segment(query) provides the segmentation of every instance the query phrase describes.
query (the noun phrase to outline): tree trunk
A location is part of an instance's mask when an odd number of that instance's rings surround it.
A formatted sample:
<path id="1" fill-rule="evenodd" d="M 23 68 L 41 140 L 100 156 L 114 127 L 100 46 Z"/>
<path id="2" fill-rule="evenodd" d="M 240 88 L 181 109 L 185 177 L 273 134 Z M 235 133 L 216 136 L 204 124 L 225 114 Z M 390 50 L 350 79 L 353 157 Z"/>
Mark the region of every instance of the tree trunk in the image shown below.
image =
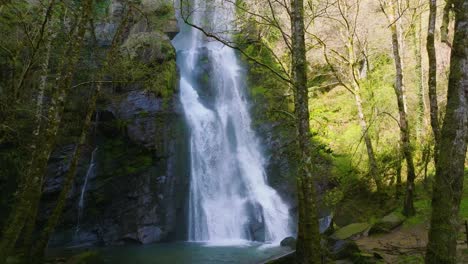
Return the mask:
<path id="1" fill-rule="evenodd" d="M 460 226 L 459 217 L 459 208 L 463 190 L 464 168 L 467 148 L 468 126 L 468 10 L 468 0 L 454 0 L 455 24 L 455 32 L 451 55 L 450 74 L 447 95 L 447 103 L 446 112 L 440 138 L 440 145 L 436 170 L 435 183 L 433 189 L 431 223 L 425 263 L 441 263 L 456 264 L 456 250 L 458 231 Z"/>
<path id="2" fill-rule="evenodd" d="M 305 41 L 304 12 L 304 5 L 303 0 L 292 0 L 291 7 L 292 57 L 292 78 L 295 94 L 295 111 L 298 141 L 300 153 L 301 162 L 297 179 L 299 212 L 297 245 L 296 250 L 296 263 L 301 264 L 317 264 L 321 262 L 321 250 L 316 195 L 314 180 L 312 175 L 313 159 L 313 152 L 311 142 L 311 136 L 309 120 L 307 77 L 307 67 Z"/>
<path id="3" fill-rule="evenodd" d="M 77 167 L 82 150 L 86 142 L 87 136 L 90 129 L 92 116 L 96 109 L 97 101 L 99 97 L 102 85 L 102 82 L 97 82 L 95 90 L 89 101 L 88 109 L 87 112 L 76 150 L 73 155 L 70 167 L 65 177 L 64 185 L 61 191 L 56 205 L 34 248 L 30 257 L 31 263 L 42 263 L 47 244 L 61 216 L 68 195 L 75 178 Z M 114 36 L 111 47 L 101 68 L 101 72 L 98 75 L 98 80 L 102 80 L 104 77 L 109 65 L 112 65 L 116 50 L 119 45 L 119 40 L 123 33 L 128 21 L 131 10 L 129 7 L 121 22 Z"/>
<path id="4" fill-rule="evenodd" d="M 421 15 L 417 14 L 416 16 L 416 20 L 411 30 L 411 35 L 413 46 L 413 51 L 415 60 L 415 64 L 417 91 L 418 102 L 417 121 L 417 136 L 419 144 L 424 144 L 424 138 L 426 134 L 426 130 L 425 113 L 426 109 L 425 96 L 425 88 L 423 83 L 423 79 L 424 73 L 422 66 L 421 41 Z"/>
<path id="5" fill-rule="evenodd" d="M 396 190 L 394 191 L 396 191 L 395 195 L 396 199 L 399 199 L 402 193 L 402 163 L 403 159 L 402 156 L 403 153 L 401 149 L 401 145 L 399 143 L 398 152 L 398 158 L 396 166 L 396 187 L 395 185 Z"/>
<path id="6" fill-rule="evenodd" d="M 361 128 L 362 137 L 364 140 L 368 157 L 369 167 L 369 171 L 370 177 L 374 180 L 378 193 L 382 188 L 382 184 L 380 178 L 378 166 L 375 156 L 374 150 L 371 139 L 369 133 L 369 128 L 365 118 L 365 116 L 362 104 L 361 94 L 361 86 L 359 81 L 360 77 L 359 70 L 356 68 L 357 62 L 354 46 L 354 29 L 350 33 L 351 28 L 348 28 L 348 41 L 347 46 L 348 56 L 349 64 L 348 62 L 349 74 L 350 74 L 354 97 L 356 106 L 357 106 L 359 123 Z"/>
<path id="7" fill-rule="evenodd" d="M 31 143 L 29 147 L 31 153 L 31 157 L 26 167 L 30 172 L 34 156 L 37 150 L 37 144 L 40 139 L 39 134 L 40 136 L 41 127 L 43 122 L 42 118 L 43 110 L 43 100 L 44 94 L 47 84 L 49 65 L 50 54 L 52 46 L 52 40 L 54 39 L 54 35 L 50 26 L 47 31 L 47 35 L 44 37 L 45 41 L 46 48 L 45 53 L 41 67 L 41 72 L 40 81 L 36 103 L 35 123 L 35 127 L 33 133 L 33 138 Z M 30 216 L 27 218 L 27 222 L 24 229 L 23 233 L 24 241 L 24 248 L 28 250 L 32 244 L 33 236 L 34 229 L 36 220 L 36 212 L 31 212 Z"/>
<path id="8" fill-rule="evenodd" d="M 450 18 L 450 12 L 452 8 L 452 0 L 445 0 L 445 6 L 444 6 L 442 22 L 440 30 L 441 36 L 441 42 L 442 42 L 450 46 L 450 43 L 448 39 L 448 35 Z"/>
<path id="9" fill-rule="evenodd" d="M 51 234 L 52 234 L 61 216 L 68 195 L 75 178 L 77 166 L 84 146 L 87 138 L 88 132 L 91 127 L 92 114 L 95 112 L 97 99 L 100 93 L 101 83 L 98 83 L 96 88 L 89 102 L 87 113 L 76 149 L 73 155 L 71 163 L 66 175 L 65 180 L 56 205 L 49 218 L 45 227 L 42 231 L 40 236 L 31 254 L 30 263 L 42 263 L 45 250 Z"/>
<path id="10" fill-rule="evenodd" d="M 405 93 L 403 83 L 403 69 L 400 51 L 400 42 L 398 28 L 396 24 L 392 23 L 396 17 L 397 3 L 393 0 L 390 7 L 389 14 L 389 22 L 393 24 L 390 25 L 392 40 L 392 47 L 396 73 L 394 89 L 396 94 L 399 113 L 399 117 L 400 137 L 402 149 L 407 165 L 407 183 L 403 213 L 407 216 L 415 215 L 415 211 L 413 203 L 415 171 L 413 160 L 413 155 L 410 142 L 410 137 L 409 124 L 407 116 Z"/>
<path id="11" fill-rule="evenodd" d="M 382 185 L 380 180 L 378 167 L 371 139 L 368 132 L 368 127 L 367 123 L 365 119 L 364 111 L 362 105 L 362 100 L 360 96 L 360 89 L 358 85 L 354 85 L 354 95 L 356 106 L 357 106 L 359 123 L 360 124 L 362 136 L 364 140 L 368 157 L 369 167 L 369 171 L 370 177 L 374 180 L 378 193 L 382 189 Z"/>
<path id="12" fill-rule="evenodd" d="M 30 213 L 36 211 L 39 204 L 38 200 L 40 196 L 42 187 L 43 179 L 46 169 L 48 160 L 55 143 L 55 139 L 59 126 L 64 107 L 65 100 L 68 90 L 71 85 L 72 79 L 84 39 L 88 21 L 92 11 L 92 0 L 87 0 L 82 2 L 81 15 L 76 34 L 70 37 L 72 40 L 69 45 L 64 69 L 57 81 L 56 87 L 51 97 L 51 101 L 48 113 L 48 124 L 44 128 L 44 134 L 32 163 L 32 168 L 30 175 L 26 175 L 24 182 L 17 197 L 8 221 L 4 230 L 0 246 L 0 263 L 4 263 L 6 259 L 11 253 Z"/>
<path id="13" fill-rule="evenodd" d="M 427 49 L 429 66 L 428 64 L 428 89 L 430 109 L 430 115 L 431 125 L 434 137 L 434 162 L 437 167 L 437 162 L 439 141 L 440 135 L 438 113 L 437 86 L 437 61 L 435 47 L 435 30 L 437 11 L 437 0 L 430 0 L 429 19 L 427 41 Z"/>

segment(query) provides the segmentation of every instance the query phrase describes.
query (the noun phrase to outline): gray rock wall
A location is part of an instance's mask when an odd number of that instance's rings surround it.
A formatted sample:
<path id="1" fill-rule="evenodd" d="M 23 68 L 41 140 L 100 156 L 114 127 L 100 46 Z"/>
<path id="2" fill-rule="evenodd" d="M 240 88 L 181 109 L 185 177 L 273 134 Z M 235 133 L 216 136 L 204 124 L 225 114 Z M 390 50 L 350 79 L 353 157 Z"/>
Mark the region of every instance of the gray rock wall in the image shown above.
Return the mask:
<path id="1" fill-rule="evenodd" d="M 132 22 L 127 30 L 122 50 L 133 60 L 143 64 L 151 70 L 151 82 L 105 87 L 95 119 L 95 131 L 91 132 L 90 141 L 80 160 L 75 183 L 69 196 L 62 220 L 49 244 L 52 248 L 85 244 L 94 245 L 103 245 L 129 243 L 147 243 L 185 238 L 186 203 L 189 183 L 187 133 L 177 94 L 177 71 L 175 67 L 175 53 L 169 41 L 178 31 L 175 21 L 172 2 L 153 0 L 146 0 L 141 3 L 141 10 L 145 10 L 145 16 L 132 18 Z M 40 224 L 44 223 L 54 206 L 67 171 L 70 157 L 75 147 L 73 144 L 57 146 L 50 160 L 39 217 Z M 108 8 L 108 17 L 96 24 L 96 36 L 100 47 L 104 50 L 109 47 L 123 13 L 122 1 L 112 0 Z M 96 172 L 88 181 L 84 199 L 82 217 L 78 219 L 78 205 L 92 151 L 97 146 Z M 163 95 L 161 91 L 172 91 Z"/>

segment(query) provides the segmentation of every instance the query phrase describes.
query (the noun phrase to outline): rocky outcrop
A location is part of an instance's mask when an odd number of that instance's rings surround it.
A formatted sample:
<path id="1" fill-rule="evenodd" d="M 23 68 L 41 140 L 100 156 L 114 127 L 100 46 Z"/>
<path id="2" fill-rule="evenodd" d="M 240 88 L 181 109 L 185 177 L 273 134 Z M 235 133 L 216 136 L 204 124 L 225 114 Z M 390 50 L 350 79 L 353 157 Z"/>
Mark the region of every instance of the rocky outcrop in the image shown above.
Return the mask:
<path id="1" fill-rule="evenodd" d="M 177 92 L 177 70 L 175 66 L 175 52 L 169 40 L 178 32 L 172 2 L 163 0 L 142 0 L 141 9 L 146 13 L 140 17 L 132 17 L 132 22 L 128 27 L 121 50 L 130 61 L 146 68 L 141 82 L 104 87 L 95 120 L 95 127 L 88 146 L 81 157 L 74 186 L 68 198 L 62 220 L 50 242 L 50 246 L 67 246 L 83 244 L 106 244 L 139 243 L 145 244 L 164 240 L 183 239 L 185 235 L 185 210 L 189 184 L 188 159 L 188 140 Z M 54 206 L 63 182 L 63 178 L 68 169 L 70 157 L 75 148 L 73 144 L 57 146 L 50 160 L 39 219 L 43 223 Z M 124 11 L 122 1 L 113 0 L 108 8 L 108 18 L 96 23 L 95 34 L 98 43 L 104 50 L 109 46 Z M 97 146 L 96 171 L 88 180 L 84 194 L 84 206 L 80 217 L 78 213 L 78 204 L 83 188 L 91 152 Z"/>
<path id="2" fill-rule="evenodd" d="M 297 240 L 293 237 L 288 237 L 284 239 L 280 242 L 280 246 L 284 247 L 288 247 L 292 249 L 296 249 L 296 244 Z"/>
<path id="3" fill-rule="evenodd" d="M 388 233 L 392 231 L 394 229 L 399 226 L 404 222 L 406 218 L 400 213 L 394 212 L 392 212 L 376 222 L 369 230 L 369 234 L 384 233 Z"/>
<path id="4" fill-rule="evenodd" d="M 338 240 L 352 239 L 356 239 L 360 237 L 361 236 L 367 236 L 370 226 L 368 223 L 355 223 L 348 225 L 341 228 L 337 230 L 332 234 L 331 238 Z"/>

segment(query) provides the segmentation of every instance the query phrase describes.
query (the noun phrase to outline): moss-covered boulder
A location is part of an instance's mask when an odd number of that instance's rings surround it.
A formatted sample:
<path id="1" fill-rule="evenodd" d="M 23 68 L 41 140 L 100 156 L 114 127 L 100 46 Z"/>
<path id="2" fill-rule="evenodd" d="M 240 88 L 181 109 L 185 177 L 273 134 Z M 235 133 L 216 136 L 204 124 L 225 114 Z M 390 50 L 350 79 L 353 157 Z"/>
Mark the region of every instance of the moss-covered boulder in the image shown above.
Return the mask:
<path id="1" fill-rule="evenodd" d="M 296 239 L 293 237 L 287 237 L 280 242 L 280 246 L 284 247 L 288 247 L 292 249 L 295 249 L 296 247 Z"/>
<path id="2" fill-rule="evenodd" d="M 134 34 L 130 35 L 123 45 L 122 44 L 122 49 L 127 52 L 130 57 L 134 59 L 138 59 L 144 63 L 150 65 L 155 63 L 158 64 L 168 60 L 175 59 L 175 50 L 171 44 L 168 36 L 159 32 L 155 31 L 153 32 L 141 32 Z"/>
<path id="3" fill-rule="evenodd" d="M 406 219 L 401 213 L 393 212 L 385 216 L 372 226 L 369 231 L 369 234 L 383 233 L 387 233 L 391 231 L 402 224 L 405 220 Z"/>
<path id="4" fill-rule="evenodd" d="M 328 247 L 329 257 L 335 260 L 348 259 L 353 259 L 360 252 L 359 248 L 355 242 L 350 240 L 338 240 L 330 239 L 328 242 Z"/>
<path id="5" fill-rule="evenodd" d="M 355 239 L 367 233 L 370 227 L 371 226 L 367 223 L 355 223 L 348 225 L 339 229 L 332 234 L 331 238 L 336 240 Z"/>

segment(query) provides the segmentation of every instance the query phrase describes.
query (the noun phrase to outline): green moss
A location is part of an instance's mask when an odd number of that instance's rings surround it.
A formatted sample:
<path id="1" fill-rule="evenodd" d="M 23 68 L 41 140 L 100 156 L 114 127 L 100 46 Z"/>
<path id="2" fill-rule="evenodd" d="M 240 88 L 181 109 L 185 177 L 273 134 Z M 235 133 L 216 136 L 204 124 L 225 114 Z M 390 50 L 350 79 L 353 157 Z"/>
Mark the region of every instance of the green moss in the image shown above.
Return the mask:
<path id="1" fill-rule="evenodd" d="M 102 181 L 114 177 L 128 176 L 126 175 L 139 173 L 146 170 L 153 165 L 153 159 L 151 151 L 145 149 L 133 144 L 121 136 L 116 138 L 106 138 L 103 142 L 101 149 L 104 150 L 99 152 L 101 162 L 99 171 L 103 175 L 98 179 Z"/>
<path id="2" fill-rule="evenodd" d="M 98 17 L 104 17 L 108 14 L 108 10 L 111 3 L 111 0 L 98 0 L 96 1 L 95 2 L 95 16 Z"/>
<path id="3" fill-rule="evenodd" d="M 414 202 L 414 204 L 416 211 L 416 215 L 409 218 L 405 221 L 404 225 L 405 227 L 409 227 L 427 222 L 429 221 L 430 217 L 431 207 L 431 203 L 430 199 L 422 199 Z"/>
<path id="4" fill-rule="evenodd" d="M 415 264 L 424 263 L 424 257 L 420 255 L 406 255 L 408 256 L 402 255 L 404 256 L 399 256 L 397 263 L 400 264 Z"/>
<path id="5" fill-rule="evenodd" d="M 153 32 L 149 33 L 145 32 L 133 35 L 128 39 L 122 47 L 122 55 L 116 62 L 113 68 L 113 74 L 115 78 L 121 80 L 123 79 L 142 86 L 146 90 L 153 93 L 157 96 L 163 98 L 170 98 L 174 93 L 177 86 L 177 68 L 175 58 L 175 51 L 167 37 L 162 32 Z"/>
<path id="6" fill-rule="evenodd" d="M 140 111 L 137 115 L 142 118 L 148 117 L 150 114 L 148 111 Z"/>
<path id="7" fill-rule="evenodd" d="M 342 240 L 347 239 L 360 234 L 366 231 L 371 226 L 367 223 L 355 223 L 348 225 L 337 230 L 332 236 L 332 238 L 338 239 Z"/>

